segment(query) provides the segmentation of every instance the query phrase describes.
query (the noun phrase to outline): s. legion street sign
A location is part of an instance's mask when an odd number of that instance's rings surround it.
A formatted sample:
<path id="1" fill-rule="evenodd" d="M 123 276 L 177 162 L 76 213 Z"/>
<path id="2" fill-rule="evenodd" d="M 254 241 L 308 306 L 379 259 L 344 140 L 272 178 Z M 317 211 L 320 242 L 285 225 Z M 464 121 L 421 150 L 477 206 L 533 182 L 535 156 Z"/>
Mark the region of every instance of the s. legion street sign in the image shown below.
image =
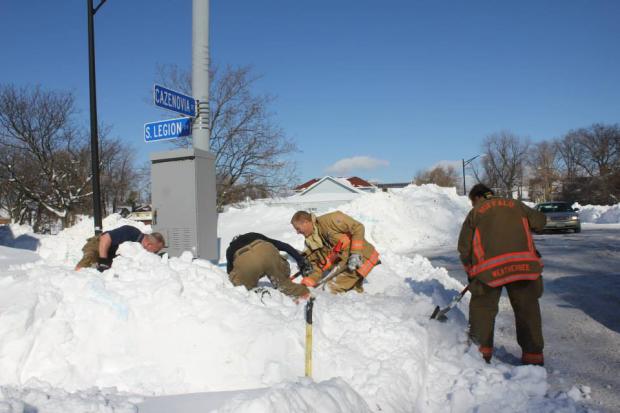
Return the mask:
<path id="1" fill-rule="evenodd" d="M 151 142 L 174 139 L 190 135 L 191 131 L 191 118 L 183 117 L 184 118 L 179 118 L 160 121 L 155 122 L 145 123 L 144 128 L 144 139 L 146 143 Z"/>
<path id="2" fill-rule="evenodd" d="M 189 116 L 194 117 L 196 116 L 196 101 L 193 97 L 171 90 L 156 84 L 154 86 L 154 99 L 155 105 L 169 110 Z"/>

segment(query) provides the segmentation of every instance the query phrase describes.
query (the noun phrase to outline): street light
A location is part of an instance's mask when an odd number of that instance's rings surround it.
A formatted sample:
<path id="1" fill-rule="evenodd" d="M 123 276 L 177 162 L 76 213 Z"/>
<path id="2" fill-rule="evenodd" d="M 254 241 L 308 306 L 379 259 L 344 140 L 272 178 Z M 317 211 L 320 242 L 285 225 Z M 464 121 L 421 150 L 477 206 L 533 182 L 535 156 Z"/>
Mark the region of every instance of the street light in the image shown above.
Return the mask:
<path id="1" fill-rule="evenodd" d="M 463 194 L 466 195 L 467 195 L 466 189 L 465 172 L 465 167 L 471 163 L 477 158 L 481 156 L 480 154 L 479 154 L 467 160 L 466 161 L 463 157 L 462 162 L 463 182 Z"/>
<path id="2" fill-rule="evenodd" d="M 94 27 L 94 15 L 107 0 L 101 0 L 99 4 L 94 8 L 93 0 L 87 0 L 88 38 L 89 72 L 90 108 L 91 155 L 92 178 L 94 219 L 95 235 L 102 233 L 102 221 L 101 204 L 100 187 L 99 164 L 98 130 L 97 126 L 98 122 L 97 118 L 96 97 L 95 58 Z"/>

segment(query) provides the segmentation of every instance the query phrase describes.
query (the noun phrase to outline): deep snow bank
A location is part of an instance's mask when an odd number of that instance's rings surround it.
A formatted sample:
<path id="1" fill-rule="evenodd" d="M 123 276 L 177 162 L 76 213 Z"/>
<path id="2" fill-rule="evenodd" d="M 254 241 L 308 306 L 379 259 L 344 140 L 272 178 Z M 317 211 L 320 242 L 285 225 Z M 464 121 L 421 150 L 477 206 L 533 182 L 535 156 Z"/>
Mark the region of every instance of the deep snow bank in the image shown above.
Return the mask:
<path id="1" fill-rule="evenodd" d="M 186 395 L 151 397 L 146 398 L 118 393 L 109 388 L 105 393 L 95 388 L 74 392 L 69 392 L 51 387 L 44 383 L 31 380 L 31 384 L 39 387 L 18 389 L 0 385 L 0 413 L 73 413 L 151 413 L 196 412 L 226 413 L 287 412 L 369 413 L 372 411 L 362 397 L 351 388 L 344 380 L 336 378 L 317 383 L 307 378 L 301 378 L 297 380 L 282 383 L 269 388 L 224 392 L 215 392 Z"/>
<path id="2" fill-rule="evenodd" d="M 466 339 L 464 315 L 456 308 L 445 325 L 428 319 L 435 304 L 444 305 L 462 286 L 443 269 L 434 267 L 422 256 L 407 257 L 396 253 L 452 241 L 467 209 L 464 202 L 447 190 L 430 186 L 407 188 L 395 194 L 370 194 L 343 209 L 366 224 L 369 236 L 381 251 L 383 263 L 370 273 L 365 294 L 330 295 L 318 290 L 314 320 L 314 385 L 295 381 L 304 372 L 304 309 L 274 290 L 263 302 L 257 294 L 231 286 L 223 269 L 187 255 L 169 259 L 150 254 L 134 243 L 123 244 L 112 269 L 102 274 L 88 268 L 78 272 L 71 270 L 90 231 L 79 226 L 42 241 L 40 261 L 9 266 L 0 276 L 0 385 L 23 389 L 35 379 L 68 392 L 93 387 L 147 395 L 159 395 L 269 387 L 262 396 L 244 397 L 226 411 L 288 411 L 317 411 L 305 402 L 320 399 L 315 392 L 330 393 L 335 411 L 358 411 L 361 399 L 372 411 L 395 412 L 473 411 L 574 410 L 569 400 L 547 398 L 546 372 L 543 368 L 510 366 L 498 363 L 487 366 Z M 301 247 L 303 241 L 289 225 L 293 209 L 256 205 L 249 208 L 229 211 L 220 217 L 220 236 L 224 241 L 241 232 L 258 231 Z M 114 216 L 108 224 L 122 223 Z"/>
<path id="3" fill-rule="evenodd" d="M 136 403 L 140 401 L 140 397 L 131 397 L 120 395 L 114 395 L 106 394 L 94 388 L 72 393 L 59 389 L 55 389 L 44 383 L 31 381 L 30 385 L 38 387 L 18 389 L 4 386 L 0 386 L 0 413 L 119 413 L 137 413 Z"/>
<path id="4" fill-rule="evenodd" d="M 464 218 L 471 207 L 466 197 L 457 195 L 455 188 L 445 188 L 431 184 L 419 186 L 411 185 L 402 189 L 391 192 L 383 192 L 365 195 L 342 207 L 342 211 L 349 214 L 364 223 L 370 239 L 380 248 L 400 253 L 420 251 L 442 246 L 454 244 Z"/>
<path id="5" fill-rule="evenodd" d="M 213 410 L 213 413 L 289 412 L 295 412 L 370 413 L 371 411 L 366 402 L 342 379 L 335 378 L 319 383 L 314 383 L 308 379 L 303 379 L 298 382 L 285 383 L 274 386 L 258 396 L 246 393 L 241 393 L 223 406 Z"/>
<path id="6" fill-rule="evenodd" d="M 166 260 L 145 252 L 137 243 L 125 243 L 113 268 L 102 275 L 93 270 L 74 271 L 40 262 L 14 266 L 0 280 L 0 383 L 21 387 L 34 377 L 69 392 L 93 386 L 143 394 L 164 394 L 269 387 L 303 374 L 304 309 L 274 290 L 263 305 L 256 294 L 230 286 L 223 271 L 203 261 L 191 261 L 189 256 Z M 369 280 L 367 295 L 352 294 L 335 296 L 320 292 L 315 309 L 315 380 L 341 377 L 376 411 L 441 411 L 448 405 L 457 410 L 497 406 L 507 410 L 526 408 L 546 394 L 545 370 L 534 367 L 484 366 L 476 350 L 467 347 L 462 314 L 455 312 L 446 326 L 427 320 L 435 302 L 445 302 L 449 295 L 442 282 L 449 281 L 445 270 L 434 268 L 422 257 L 411 259 L 387 253 L 384 264 L 376 269 Z"/>
<path id="7" fill-rule="evenodd" d="M 380 251 L 390 251 L 400 253 L 409 253 L 454 244 L 464 218 L 471 207 L 466 197 L 457 195 L 455 188 L 445 188 L 431 184 L 419 186 L 411 185 L 405 188 L 391 191 L 365 194 L 339 208 L 365 225 L 367 239 L 373 243 Z M 290 224 L 290 219 L 296 210 L 292 208 L 280 206 L 269 206 L 264 203 L 253 203 L 249 208 L 231 208 L 219 216 L 219 227 L 222 249 L 220 258 L 224 261 L 224 250 L 234 235 L 252 231 L 262 231 L 268 236 L 277 238 L 289 243 L 299 249 L 303 249 L 303 238 L 295 234 Z"/>
<path id="8" fill-rule="evenodd" d="M 611 206 L 593 205 L 586 205 L 582 206 L 577 203 L 575 203 L 572 208 L 579 208 L 579 213 L 582 223 L 613 224 L 620 223 L 620 203 Z"/>

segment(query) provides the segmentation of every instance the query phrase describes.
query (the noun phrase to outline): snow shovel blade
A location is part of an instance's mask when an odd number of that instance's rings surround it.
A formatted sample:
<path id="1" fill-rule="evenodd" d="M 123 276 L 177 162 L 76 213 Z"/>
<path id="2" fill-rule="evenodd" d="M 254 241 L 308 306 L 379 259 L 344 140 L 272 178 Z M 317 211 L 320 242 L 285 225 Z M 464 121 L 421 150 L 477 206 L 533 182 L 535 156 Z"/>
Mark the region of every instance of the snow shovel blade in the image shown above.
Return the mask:
<path id="1" fill-rule="evenodd" d="M 447 321 L 447 316 L 445 315 L 450 309 L 449 307 L 444 309 L 440 309 L 440 307 L 436 306 L 430 318 L 430 319 L 434 319 L 438 321 L 443 322 Z"/>
<path id="2" fill-rule="evenodd" d="M 446 313 L 453 307 L 462 299 L 465 294 L 469 289 L 469 285 L 467 285 L 458 295 L 454 297 L 448 306 L 441 310 L 439 306 L 435 308 L 430 318 L 431 319 L 435 319 L 441 322 L 445 322 L 447 319 Z"/>

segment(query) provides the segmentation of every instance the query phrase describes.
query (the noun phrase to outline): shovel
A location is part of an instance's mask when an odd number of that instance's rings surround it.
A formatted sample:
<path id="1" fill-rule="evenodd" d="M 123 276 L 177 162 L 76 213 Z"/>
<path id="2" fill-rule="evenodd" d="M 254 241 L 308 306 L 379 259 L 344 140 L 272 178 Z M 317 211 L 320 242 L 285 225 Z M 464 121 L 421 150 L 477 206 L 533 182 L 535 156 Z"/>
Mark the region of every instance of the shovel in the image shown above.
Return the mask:
<path id="1" fill-rule="evenodd" d="M 337 265 L 326 275 L 319 281 L 315 287 L 317 289 L 322 286 L 324 290 L 326 284 L 331 280 L 341 273 L 345 268 Z"/>
<path id="2" fill-rule="evenodd" d="M 438 321 L 443 322 L 447 321 L 447 317 L 446 315 L 457 303 L 461 301 L 461 300 L 465 294 L 469 289 L 469 283 L 458 295 L 454 297 L 450 303 L 444 308 L 442 309 L 438 306 L 435 308 L 430 318 L 430 319 L 434 319 Z"/>

